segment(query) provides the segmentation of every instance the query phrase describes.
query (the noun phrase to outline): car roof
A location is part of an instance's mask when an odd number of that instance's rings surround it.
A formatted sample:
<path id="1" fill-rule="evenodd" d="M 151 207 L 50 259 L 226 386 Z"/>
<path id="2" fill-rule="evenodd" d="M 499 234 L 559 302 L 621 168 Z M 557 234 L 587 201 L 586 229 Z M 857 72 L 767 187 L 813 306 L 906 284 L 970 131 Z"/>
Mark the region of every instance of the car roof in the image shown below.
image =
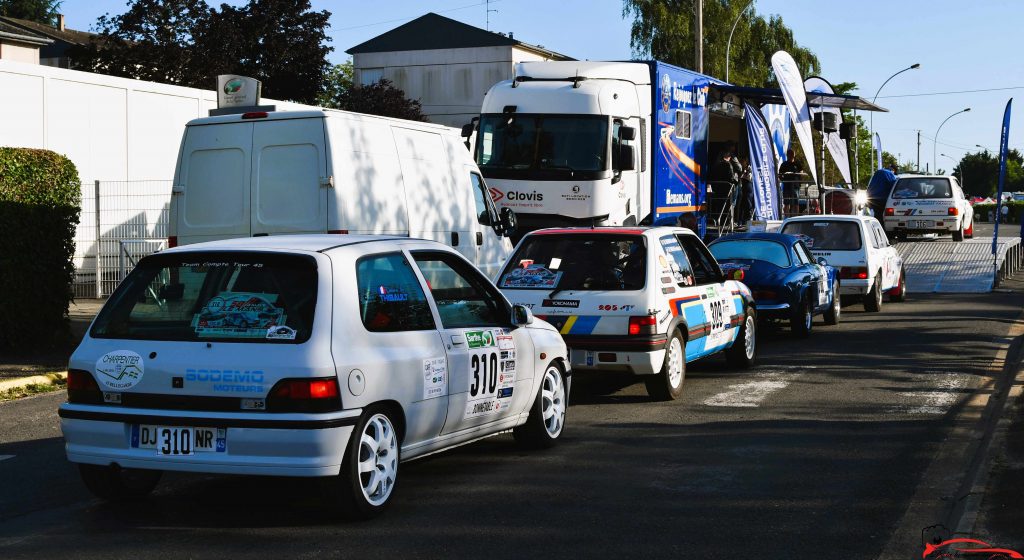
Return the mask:
<path id="1" fill-rule="evenodd" d="M 814 215 L 805 215 L 786 218 L 784 223 L 799 221 L 827 221 L 831 220 L 840 221 L 857 221 L 862 222 L 877 221 L 873 216 L 857 215 L 831 214 L 816 214 Z"/>
<path id="2" fill-rule="evenodd" d="M 527 235 L 575 235 L 598 234 L 627 235 L 641 235 L 648 233 L 655 235 L 662 233 L 681 232 L 693 234 L 692 230 L 685 228 L 672 226 L 630 227 L 601 226 L 603 227 L 580 227 L 550 228 L 535 230 Z"/>
<path id="3" fill-rule="evenodd" d="M 219 240 L 181 246 L 166 250 L 161 253 L 171 253 L 191 251 L 236 250 L 297 251 L 318 252 L 335 248 L 370 242 L 399 241 L 411 241 L 409 237 L 381 235 L 295 234 L 238 238 Z"/>
<path id="4" fill-rule="evenodd" d="M 723 241 L 746 240 L 762 240 L 782 243 L 787 245 L 791 245 L 802 239 L 799 237 L 789 234 L 770 232 L 749 232 L 747 233 L 736 233 L 723 236 L 715 240 L 711 245 Z"/>
<path id="5" fill-rule="evenodd" d="M 949 179 L 952 177 L 949 175 L 941 175 L 919 174 L 900 174 L 897 179 L 907 179 L 930 178 Z"/>

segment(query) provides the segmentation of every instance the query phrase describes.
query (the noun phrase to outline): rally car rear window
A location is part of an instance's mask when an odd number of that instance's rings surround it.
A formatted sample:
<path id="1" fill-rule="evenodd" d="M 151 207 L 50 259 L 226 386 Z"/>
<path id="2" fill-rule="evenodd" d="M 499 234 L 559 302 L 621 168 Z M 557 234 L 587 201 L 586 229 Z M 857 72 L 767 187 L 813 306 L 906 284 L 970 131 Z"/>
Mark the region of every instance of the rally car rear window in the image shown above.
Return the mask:
<path id="1" fill-rule="evenodd" d="M 828 220 L 816 220 L 814 221 L 796 221 L 788 223 L 784 226 L 782 233 L 793 235 L 800 235 L 805 236 L 804 243 L 813 251 L 831 250 L 846 251 L 860 250 L 862 245 L 861 230 L 859 223 L 850 221 Z"/>
<path id="2" fill-rule="evenodd" d="M 208 341 L 278 343 L 302 343 L 310 338 L 317 295 L 317 262 L 310 256 L 255 252 L 196 252 L 155 255 L 143 259 L 118 288 L 98 316 L 90 335 L 98 338 L 185 341 Z"/>
<path id="3" fill-rule="evenodd" d="M 953 197 L 952 189 L 948 179 L 940 178 L 909 178 L 898 180 L 893 189 L 892 199 L 948 199 Z"/>
<path id="4" fill-rule="evenodd" d="M 499 278 L 499 288 L 508 289 L 567 290 L 637 290 L 645 287 L 646 245 L 642 235 L 585 234 L 565 235 L 539 235 L 528 237 L 509 262 Z"/>
<path id="5" fill-rule="evenodd" d="M 758 260 L 768 262 L 778 267 L 786 268 L 792 265 L 787 250 L 783 244 L 774 241 L 764 240 L 736 240 L 722 241 L 712 244 L 709 249 L 718 261 L 734 259 L 743 260 Z"/>

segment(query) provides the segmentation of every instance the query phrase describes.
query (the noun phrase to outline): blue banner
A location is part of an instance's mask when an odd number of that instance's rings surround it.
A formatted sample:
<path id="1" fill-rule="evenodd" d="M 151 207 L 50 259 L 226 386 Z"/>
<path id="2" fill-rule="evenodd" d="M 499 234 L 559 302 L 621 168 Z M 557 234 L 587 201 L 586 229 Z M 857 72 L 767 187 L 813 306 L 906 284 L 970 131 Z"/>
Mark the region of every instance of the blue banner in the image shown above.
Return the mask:
<path id="1" fill-rule="evenodd" d="M 785 161 L 790 144 L 791 128 L 789 113 L 787 106 L 783 104 L 781 105 L 770 104 L 762 107 L 762 112 L 768 124 L 772 137 L 776 160 L 780 162 Z"/>
<path id="2" fill-rule="evenodd" d="M 992 254 L 996 256 L 998 233 L 1002 207 L 1002 198 L 1005 181 L 1008 150 L 1008 140 L 1011 110 L 1012 98 L 1007 102 L 1001 131 L 1000 150 L 1000 157 L 999 172 L 997 188 L 997 203 L 994 224 L 994 230 L 992 246 Z M 1024 220 L 1022 220 L 1022 230 L 1024 230 Z"/>
<path id="3" fill-rule="evenodd" d="M 754 220 L 779 220 L 779 212 L 777 178 L 772 134 L 762 113 L 748 103 L 745 102 L 748 145 L 749 149 L 751 172 L 751 183 L 754 201 Z"/>
<path id="4" fill-rule="evenodd" d="M 875 133 L 873 140 L 874 146 L 876 153 L 876 169 L 883 169 L 882 158 L 882 149 L 880 137 L 878 133 Z"/>

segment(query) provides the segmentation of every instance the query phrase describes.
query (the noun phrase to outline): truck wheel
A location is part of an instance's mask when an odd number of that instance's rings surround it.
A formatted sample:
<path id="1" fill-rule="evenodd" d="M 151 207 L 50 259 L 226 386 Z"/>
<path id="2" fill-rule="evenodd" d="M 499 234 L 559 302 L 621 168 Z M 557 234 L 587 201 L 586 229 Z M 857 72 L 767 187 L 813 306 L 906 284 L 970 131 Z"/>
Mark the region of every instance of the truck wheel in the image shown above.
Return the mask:
<path id="1" fill-rule="evenodd" d="M 880 311 L 882 304 L 882 291 L 880 287 L 880 279 L 881 275 L 879 274 L 873 280 L 871 290 L 864 297 L 864 306 L 866 311 L 871 312 L 876 312 Z"/>
<path id="2" fill-rule="evenodd" d="M 727 363 L 732 367 L 739 369 L 748 369 L 753 366 L 756 359 L 756 339 L 757 321 L 756 314 L 752 309 L 748 309 L 744 321 L 743 325 L 732 346 L 725 352 Z"/>
<path id="3" fill-rule="evenodd" d="M 656 400 L 676 400 L 682 393 L 682 388 L 685 375 L 686 364 L 685 351 L 685 342 L 676 330 L 671 335 L 666 346 L 664 361 L 661 371 L 657 374 L 644 376 L 646 388 L 649 396 Z"/>
<path id="4" fill-rule="evenodd" d="M 139 500 L 150 494 L 156 487 L 162 475 L 162 471 L 135 469 L 126 469 L 114 465 L 106 466 L 87 464 L 79 464 L 80 475 L 87 488 L 96 496 L 104 500 L 116 502 Z"/>
<path id="5" fill-rule="evenodd" d="M 840 285 L 838 280 L 834 280 L 832 287 L 832 301 L 829 308 L 824 315 L 824 320 L 827 325 L 835 325 L 839 323 L 841 318 L 841 297 L 839 294 L 839 289 Z"/>
<path id="6" fill-rule="evenodd" d="M 810 334 L 813 324 L 813 308 L 808 298 L 805 295 L 801 300 L 798 306 L 794 309 L 790 319 L 790 325 L 791 331 L 795 336 L 802 337 L 806 337 Z"/>
<path id="7" fill-rule="evenodd" d="M 898 279 L 897 285 L 889 291 L 889 301 L 896 303 L 905 301 L 906 294 L 905 275 L 905 269 L 902 267 Z"/>
<path id="8" fill-rule="evenodd" d="M 526 423 L 513 429 L 513 435 L 517 443 L 526 448 L 549 448 L 555 445 L 563 430 L 568 401 L 568 393 L 563 370 L 557 363 L 553 362 L 547 365 L 539 392 L 533 405 Z"/>

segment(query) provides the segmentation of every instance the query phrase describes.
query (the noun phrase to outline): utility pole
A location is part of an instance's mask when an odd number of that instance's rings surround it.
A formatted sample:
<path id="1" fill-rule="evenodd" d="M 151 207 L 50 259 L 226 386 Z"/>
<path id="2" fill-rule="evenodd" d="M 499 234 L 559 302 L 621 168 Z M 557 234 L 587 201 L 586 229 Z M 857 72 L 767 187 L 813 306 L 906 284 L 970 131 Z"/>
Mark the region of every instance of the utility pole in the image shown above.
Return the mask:
<path id="1" fill-rule="evenodd" d="M 491 0 L 485 0 L 486 12 L 486 24 L 485 28 L 489 31 L 489 21 L 490 13 L 493 12 L 497 13 L 498 10 L 490 8 L 490 4 Z"/>
<path id="2" fill-rule="evenodd" d="M 696 0 L 695 5 L 695 70 L 699 73 L 703 73 L 703 59 L 702 22 L 703 0 Z"/>
<path id="3" fill-rule="evenodd" d="M 917 167 L 916 171 L 920 172 L 920 157 L 921 135 L 921 130 L 917 130 Z"/>

